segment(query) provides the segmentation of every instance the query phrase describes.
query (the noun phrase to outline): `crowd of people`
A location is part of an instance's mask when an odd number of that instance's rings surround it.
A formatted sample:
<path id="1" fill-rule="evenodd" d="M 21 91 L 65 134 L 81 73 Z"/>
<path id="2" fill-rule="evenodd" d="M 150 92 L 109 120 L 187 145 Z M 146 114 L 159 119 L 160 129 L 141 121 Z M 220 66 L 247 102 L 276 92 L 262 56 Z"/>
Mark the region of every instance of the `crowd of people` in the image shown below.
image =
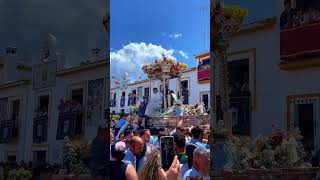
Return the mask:
<path id="1" fill-rule="evenodd" d="M 185 180 L 189 177 L 196 177 L 209 178 L 210 156 L 210 151 L 208 142 L 209 134 L 207 130 L 205 131 L 202 127 L 196 126 L 189 128 L 176 127 L 172 132 L 167 128 L 162 128 L 137 126 L 133 127 L 129 125 L 131 119 L 130 114 L 124 114 L 115 124 L 110 130 L 110 141 L 112 142 L 110 146 L 110 175 L 111 179 L 136 180 L 149 180 L 157 180 L 168 179 L 173 180 L 180 179 Z M 162 169 L 160 158 L 160 138 L 163 136 L 172 136 L 174 140 L 174 152 L 176 156 L 169 169 Z"/>
<path id="2" fill-rule="evenodd" d="M 285 0 L 284 2 L 285 10 L 282 12 L 280 21 L 281 27 L 282 28 L 288 28 L 297 27 L 308 24 L 320 22 L 320 10 L 315 8 L 311 5 L 300 8 L 293 9 L 291 0 Z"/>

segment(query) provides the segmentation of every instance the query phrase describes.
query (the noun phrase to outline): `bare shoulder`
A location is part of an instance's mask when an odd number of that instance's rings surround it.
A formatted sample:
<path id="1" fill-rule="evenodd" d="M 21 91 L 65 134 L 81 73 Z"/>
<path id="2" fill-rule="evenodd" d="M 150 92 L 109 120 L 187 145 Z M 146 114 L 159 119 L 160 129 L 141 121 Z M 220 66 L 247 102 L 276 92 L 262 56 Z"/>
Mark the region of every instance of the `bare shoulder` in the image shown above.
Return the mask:
<path id="1" fill-rule="evenodd" d="M 125 175 L 127 179 L 128 180 L 138 180 L 138 176 L 135 169 L 133 165 L 129 164 L 128 163 L 126 170 Z"/>

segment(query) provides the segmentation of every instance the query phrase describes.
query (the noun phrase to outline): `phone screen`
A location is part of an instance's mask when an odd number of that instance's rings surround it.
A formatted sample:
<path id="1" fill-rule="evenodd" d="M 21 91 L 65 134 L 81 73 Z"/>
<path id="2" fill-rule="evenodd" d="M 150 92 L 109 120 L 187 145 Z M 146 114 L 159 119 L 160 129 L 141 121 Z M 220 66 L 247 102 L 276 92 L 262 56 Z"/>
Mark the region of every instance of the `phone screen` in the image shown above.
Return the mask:
<path id="1" fill-rule="evenodd" d="M 161 160 L 162 168 L 165 170 L 169 169 L 173 161 L 175 156 L 174 145 L 174 141 L 173 136 L 164 136 L 160 138 L 160 142 Z"/>

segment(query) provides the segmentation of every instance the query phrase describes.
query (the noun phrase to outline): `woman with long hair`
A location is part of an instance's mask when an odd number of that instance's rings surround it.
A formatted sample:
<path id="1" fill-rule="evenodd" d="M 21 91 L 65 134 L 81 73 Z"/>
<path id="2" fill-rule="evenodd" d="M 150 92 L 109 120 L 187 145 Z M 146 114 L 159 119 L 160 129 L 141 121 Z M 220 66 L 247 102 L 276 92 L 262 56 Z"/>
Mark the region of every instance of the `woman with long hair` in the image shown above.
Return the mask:
<path id="1" fill-rule="evenodd" d="M 180 164 L 176 156 L 169 169 L 170 170 L 165 171 L 161 168 L 160 153 L 160 151 L 155 151 L 146 162 L 139 175 L 139 180 L 181 180 L 181 177 L 179 176 L 180 168 Z"/>

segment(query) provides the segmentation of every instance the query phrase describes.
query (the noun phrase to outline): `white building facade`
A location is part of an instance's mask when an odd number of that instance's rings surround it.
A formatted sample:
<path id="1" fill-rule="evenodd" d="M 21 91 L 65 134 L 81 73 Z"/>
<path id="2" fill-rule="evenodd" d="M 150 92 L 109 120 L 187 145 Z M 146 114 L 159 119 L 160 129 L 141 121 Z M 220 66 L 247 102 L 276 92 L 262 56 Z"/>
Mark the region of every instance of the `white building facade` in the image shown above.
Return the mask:
<path id="1" fill-rule="evenodd" d="M 124 77 L 119 80 L 112 80 L 110 95 L 111 100 L 110 108 L 110 112 L 115 114 L 124 113 L 129 113 L 131 109 L 130 106 L 139 106 L 140 102 L 144 96 L 149 99 L 153 95 L 152 89 L 155 88 L 162 89 L 161 85 L 159 80 L 146 80 L 125 84 Z M 195 104 L 199 102 L 204 102 L 208 110 L 210 102 L 210 85 L 208 80 L 198 80 L 198 68 L 194 67 L 183 72 L 181 79 L 181 98 L 184 104 Z M 169 79 L 169 85 L 168 89 L 173 90 L 175 94 L 177 94 L 179 85 L 177 78 Z M 209 58 L 209 54 L 207 52 L 206 55 L 199 59 Z M 130 94 L 135 94 L 134 97 L 130 99 Z"/>
<path id="2" fill-rule="evenodd" d="M 98 60 L 94 60 L 72 68 L 64 68 L 64 58 L 55 51 L 49 48 L 50 56 L 48 56 L 39 63 L 33 66 L 19 60 L 22 58 L 17 55 L 15 48 L 15 53 L 8 53 L 0 58 L 0 70 L 1 74 L 0 91 L 0 134 L 1 143 L 0 146 L 0 161 L 5 161 L 18 162 L 22 160 L 26 162 L 31 161 L 45 161 L 51 163 L 61 163 L 61 158 L 63 138 L 58 138 L 58 134 L 85 142 L 89 142 L 96 136 L 99 123 L 105 120 L 105 113 L 107 106 L 106 95 L 106 83 L 108 76 L 107 71 L 108 63 L 108 59 Z M 77 119 L 74 121 L 69 121 L 68 117 L 63 118 L 58 108 L 61 100 L 68 101 L 72 100 L 81 104 L 81 115 L 76 117 L 70 116 L 70 119 Z M 66 121 L 68 124 L 67 132 L 60 132 L 62 122 L 64 126 Z M 43 115 L 39 116 L 35 112 L 41 106 Z"/>

